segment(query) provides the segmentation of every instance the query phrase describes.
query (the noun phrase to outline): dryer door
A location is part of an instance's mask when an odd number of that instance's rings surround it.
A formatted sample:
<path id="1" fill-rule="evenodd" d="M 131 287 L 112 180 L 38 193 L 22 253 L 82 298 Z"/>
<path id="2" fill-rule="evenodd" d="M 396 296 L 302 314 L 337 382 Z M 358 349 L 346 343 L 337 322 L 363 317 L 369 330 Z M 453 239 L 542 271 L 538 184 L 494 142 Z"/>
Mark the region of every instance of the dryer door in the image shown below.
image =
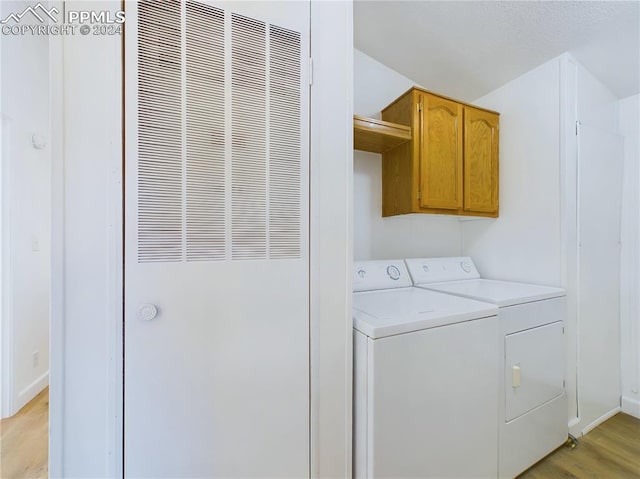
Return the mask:
<path id="1" fill-rule="evenodd" d="M 505 336 L 505 421 L 510 421 L 562 394 L 564 389 L 564 343 L 562 321 L 557 322 Z"/>

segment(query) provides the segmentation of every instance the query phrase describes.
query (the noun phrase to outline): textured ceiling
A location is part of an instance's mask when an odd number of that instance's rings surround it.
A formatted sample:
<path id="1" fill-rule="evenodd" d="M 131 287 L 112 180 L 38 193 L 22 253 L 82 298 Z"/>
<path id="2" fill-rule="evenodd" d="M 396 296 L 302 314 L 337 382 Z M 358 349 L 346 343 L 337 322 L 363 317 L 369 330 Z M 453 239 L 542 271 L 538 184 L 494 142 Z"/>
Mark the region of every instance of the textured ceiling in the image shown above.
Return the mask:
<path id="1" fill-rule="evenodd" d="M 416 82 L 431 90 L 469 101 L 476 99 L 563 52 L 569 51 L 620 99 L 640 92 L 640 1 L 356 1 L 354 8 L 354 32 L 356 48 Z"/>

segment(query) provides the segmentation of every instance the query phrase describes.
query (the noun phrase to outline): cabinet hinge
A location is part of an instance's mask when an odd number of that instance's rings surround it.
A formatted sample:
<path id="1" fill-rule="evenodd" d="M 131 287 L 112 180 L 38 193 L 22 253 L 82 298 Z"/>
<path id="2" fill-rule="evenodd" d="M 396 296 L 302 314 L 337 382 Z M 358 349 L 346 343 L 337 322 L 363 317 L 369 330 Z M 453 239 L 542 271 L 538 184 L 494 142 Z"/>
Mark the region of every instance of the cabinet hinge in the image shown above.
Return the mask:
<path id="1" fill-rule="evenodd" d="M 419 202 L 421 199 L 421 191 L 418 191 L 417 196 Z"/>
<path id="2" fill-rule="evenodd" d="M 309 72 L 308 70 L 309 76 L 308 74 L 309 82 L 309 86 L 312 86 L 313 84 L 313 60 L 310 56 L 309 61 Z"/>
<path id="3" fill-rule="evenodd" d="M 417 106 L 417 112 L 421 112 L 422 110 L 422 103 L 417 103 L 416 108 Z"/>
<path id="4" fill-rule="evenodd" d="M 577 136 L 579 133 L 579 127 L 581 124 L 581 122 L 580 121 L 576 121 L 575 124 L 575 135 Z"/>

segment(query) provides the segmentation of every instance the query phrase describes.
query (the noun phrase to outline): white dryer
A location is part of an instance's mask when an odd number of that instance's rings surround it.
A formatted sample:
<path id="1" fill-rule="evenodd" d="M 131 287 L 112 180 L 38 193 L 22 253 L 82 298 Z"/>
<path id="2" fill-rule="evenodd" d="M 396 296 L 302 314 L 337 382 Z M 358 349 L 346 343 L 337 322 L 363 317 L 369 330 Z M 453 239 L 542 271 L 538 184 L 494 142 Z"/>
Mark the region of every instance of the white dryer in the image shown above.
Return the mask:
<path id="1" fill-rule="evenodd" d="M 565 290 L 560 288 L 511 282 L 482 279 L 471 259 L 467 257 L 406 259 L 415 286 L 495 304 L 499 307 L 501 373 L 499 411 L 499 435 L 498 456 L 500 478 L 513 478 L 562 444 L 568 437 L 568 413 L 565 390 L 565 353 L 564 322 L 566 314 Z"/>
<path id="2" fill-rule="evenodd" d="M 497 474 L 498 335 L 497 306 L 413 287 L 404 260 L 356 262 L 353 273 L 354 379 L 354 478 L 495 478 Z"/>

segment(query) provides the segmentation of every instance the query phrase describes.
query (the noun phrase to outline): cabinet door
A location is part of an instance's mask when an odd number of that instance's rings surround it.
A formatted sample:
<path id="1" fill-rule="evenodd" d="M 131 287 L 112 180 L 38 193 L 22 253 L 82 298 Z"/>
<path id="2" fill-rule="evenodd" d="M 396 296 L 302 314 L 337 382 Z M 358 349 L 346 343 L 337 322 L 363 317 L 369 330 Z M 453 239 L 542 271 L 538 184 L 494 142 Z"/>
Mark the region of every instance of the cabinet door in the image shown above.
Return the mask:
<path id="1" fill-rule="evenodd" d="M 421 189 L 420 206 L 428 208 L 449 209 L 458 209 L 462 207 L 463 150 L 462 129 L 463 108 L 461 104 L 435 96 L 423 94 L 421 103 L 422 109 L 420 170 L 421 182 Z"/>
<path id="2" fill-rule="evenodd" d="M 465 107 L 464 120 L 465 127 L 464 134 L 464 211 L 486 213 L 492 215 L 498 215 L 498 157 L 499 119 L 498 115 L 471 107 Z"/>

